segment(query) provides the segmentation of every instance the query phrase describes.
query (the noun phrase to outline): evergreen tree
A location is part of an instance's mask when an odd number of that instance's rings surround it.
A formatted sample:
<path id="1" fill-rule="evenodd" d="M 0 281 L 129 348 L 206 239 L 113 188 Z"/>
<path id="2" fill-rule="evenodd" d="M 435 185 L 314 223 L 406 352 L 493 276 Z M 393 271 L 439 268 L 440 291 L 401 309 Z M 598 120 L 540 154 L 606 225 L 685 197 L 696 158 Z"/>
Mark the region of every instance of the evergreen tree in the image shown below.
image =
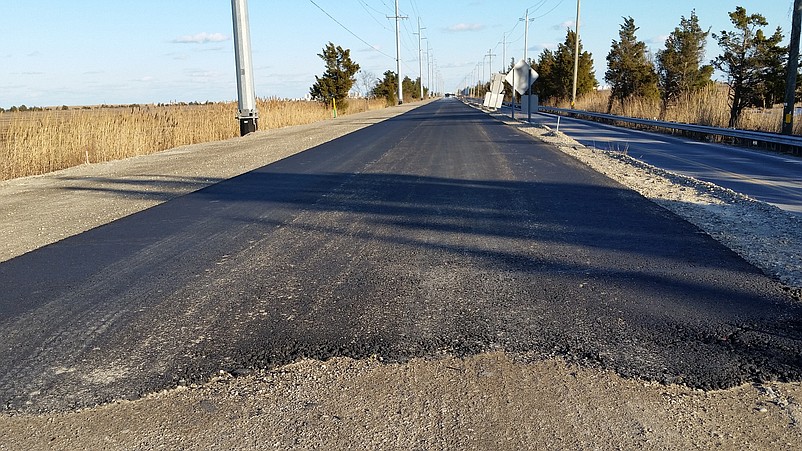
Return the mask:
<path id="1" fill-rule="evenodd" d="M 661 98 L 661 117 L 663 117 L 668 106 L 677 99 L 680 95 L 698 90 L 710 83 L 713 70 L 712 65 L 702 65 L 706 45 L 706 41 L 709 31 L 703 31 L 699 25 L 699 21 L 695 11 L 691 11 L 690 18 L 681 17 L 679 26 L 674 29 L 665 42 L 665 48 L 659 51 L 656 56 L 658 82 Z"/>
<path id="2" fill-rule="evenodd" d="M 558 45 L 558 48 L 555 54 L 554 77 L 556 86 L 555 97 L 562 100 L 569 100 L 572 94 L 573 82 L 574 59 L 576 38 L 576 33 L 568 28 L 564 43 Z M 592 92 L 598 85 L 593 68 L 593 62 L 592 55 L 588 52 L 582 50 L 581 38 L 580 37 L 579 48 L 579 56 L 577 76 L 577 97 Z"/>
<path id="3" fill-rule="evenodd" d="M 384 78 L 377 83 L 373 90 L 373 95 L 376 97 L 382 97 L 386 99 L 388 105 L 397 105 L 398 78 L 395 72 L 388 70 L 383 74 Z"/>
<path id="4" fill-rule="evenodd" d="M 635 26 L 633 17 L 625 17 L 619 32 L 619 41 L 613 40 L 610 51 L 607 56 L 608 68 L 605 74 L 605 80 L 610 84 L 611 93 L 608 105 L 608 113 L 610 112 L 614 101 L 618 100 L 623 108 L 625 100 L 635 97 L 656 98 L 660 95 L 657 88 L 657 77 L 654 66 L 647 56 L 646 43 L 637 40 L 635 33 L 639 28 Z"/>
<path id="5" fill-rule="evenodd" d="M 778 26 L 773 35 L 764 39 L 759 42 L 759 52 L 763 67 L 761 81 L 758 87 L 759 97 L 755 99 L 754 106 L 761 106 L 765 108 L 770 108 L 775 104 L 784 102 L 786 79 L 786 69 L 789 53 L 789 47 L 779 45 L 782 41 L 784 37 L 780 28 Z"/>
<path id="6" fill-rule="evenodd" d="M 356 81 L 355 75 L 359 70 L 360 66 L 350 59 L 350 49 L 345 49 L 330 42 L 324 48 L 322 53 L 317 55 L 325 61 L 326 69 L 322 77 L 315 76 L 316 81 L 310 89 L 310 94 L 314 100 L 324 102 L 328 102 L 334 98 L 343 109 L 347 106 L 346 99 L 350 90 Z"/>
<path id="7" fill-rule="evenodd" d="M 402 89 L 405 97 L 404 102 L 409 102 L 416 99 L 419 99 L 420 95 L 421 83 L 419 76 L 414 82 L 406 75 L 402 83 Z"/>
<path id="8" fill-rule="evenodd" d="M 772 80 L 778 61 L 784 61 L 783 53 L 787 54 L 779 44 L 782 39 L 781 28 L 777 29 L 771 37 L 766 37 L 761 27 L 769 25 L 765 17 L 759 14 L 747 15 L 746 9 L 740 6 L 728 14 L 735 30 L 731 31 L 723 31 L 719 34 L 712 34 L 724 52 L 713 60 L 713 65 L 727 76 L 729 88 L 730 108 L 729 127 L 734 127 L 745 107 L 765 104 L 767 98 L 772 90 Z"/>
<path id="9" fill-rule="evenodd" d="M 558 98 L 560 89 L 558 85 L 559 81 L 555 74 L 555 69 L 556 59 L 554 53 L 548 49 L 544 49 L 538 57 L 537 62 L 532 64 L 533 69 L 538 73 L 538 78 L 532 88 L 533 92 L 538 96 L 541 102 L 545 102 L 553 98 Z"/>

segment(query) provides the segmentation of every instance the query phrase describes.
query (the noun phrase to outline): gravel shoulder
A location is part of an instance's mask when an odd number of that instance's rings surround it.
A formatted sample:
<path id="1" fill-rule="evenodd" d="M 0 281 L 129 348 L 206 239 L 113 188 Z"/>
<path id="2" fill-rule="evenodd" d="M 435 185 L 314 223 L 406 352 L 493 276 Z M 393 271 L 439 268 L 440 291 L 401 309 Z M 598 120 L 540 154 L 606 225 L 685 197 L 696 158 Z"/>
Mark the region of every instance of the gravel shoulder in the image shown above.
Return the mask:
<path id="1" fill-rule="evenodd" d="M 486 353 L 463 359 L 445 355 L 435 359 L 415 359 L 403 364 L 386 364 L 377 359 L 334 358 L 325 362 L 305 360 L 269 371 L 235 375 L 223 373 L 209 382 L 156 393 L 135 401 L 123 401 L 69 413 L 0 416 L 0 449 L 235 449 L 466 449 L 587 448 L 656 449 L 791 449 L 802 441 L 802 383 L 769 383 L 708 392 L 623 378 L 612 372 L 577 366 L 556 358 L 527 364 L 503 353 Z M 416 107 L 407 105 L 305 126 L 262 132 L 242 139 L 178 148 L 155 155 L 102 164 L 82 166 L 51 174 L 0 183 L 0 262 L 264 165 Z M 498 114 L 497 118 L 551 144 L 687 219 L 799 294 L 802 283 L 802 264 L 793 249 L 802 249 L 800 218 L 716 186 L 659 170 L 618 153 L 587 149 L 542 124 L 520 124 Z"/>

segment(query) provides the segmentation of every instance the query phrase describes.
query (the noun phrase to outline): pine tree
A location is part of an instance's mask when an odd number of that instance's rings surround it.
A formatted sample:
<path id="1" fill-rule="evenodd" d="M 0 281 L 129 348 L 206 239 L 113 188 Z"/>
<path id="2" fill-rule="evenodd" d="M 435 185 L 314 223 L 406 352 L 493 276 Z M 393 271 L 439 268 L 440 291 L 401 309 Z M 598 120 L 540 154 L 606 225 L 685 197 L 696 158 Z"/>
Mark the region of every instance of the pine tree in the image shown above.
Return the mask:
<path id="1" fill-rule="evenodd" d="M 765 108 L 770 108 L 777 103 L 782 103 L 784 99 L 786 79 L 786 68 L 788 59 L 789 47 L 778 45 L 784 38 L 782 30 L 778 27 L 772 35 L 764 39 L 759 42 L 759 51 L 762 68 L 763 67 L 761 80 L 758 91 L 760 96 L 756 99 L 753 106 L 761 106 Z"/>
<path id="2" fill-rule="evenodd" d="M 377 83 L 373 90 L 373 95 L 376 97 L 382 97 L 386 99 L 387 105 L 397 105 L 398 78 L 396 73 L 388 70 L 383 74 L 384 78 Z"/>
<path id="3" fill-rule="evenodd" d="M 576 34 L 573 30 L 568 29 L 564 43 L 558 45 L 557 51 L 555 54 L 555 77 L 558 81 L 558 89 L 556 92 L 557 98 L 565 100 L 570 99 L 572 94 L 573 82 L 573 75 Z M 577 77 L 577 97 L 592 92 L 598 85 L 593 68 L 593 63 L 592 54 L 582 50 L 582 43 L 580 37 L 579 46 L 579 55 Z"/>
<path id="4" fill-rule="evenodd" d="M 532 65 L 534 70 L 538 73 L 538 79 L 534 84 L 532 88 L 533 92 L 538 96 L 542 103 L 550 99 L 560 97 L 557 93 L 560 90 L 558 86 L 558 80 L 555 74 L 555 65 L 556 61 L 554 53 L 548 49 L 544 49 L 538 57 L 537 61 Z"/>
<path id="5" fill-rule="evenodd" d="M 326 69 L 322 77 L 315 76 L 316 81 L 310 89 L 310 94 L 314 100 L 324 102 L 328 102 L 334 98 L 343 109 L 347 106 L 346 99 L 350 90 L 356 81 L 355 75 L 359 70 L 360 66 L 350 59 L 350 49 L 345 49 L 330 42 L 324 48 L 322 53 L 317 55 L 325 61 Z"/>
<path id="6" fill-rule="evenodd" d="M 608 104 L 608 114 L 612 109 L 613 101 L 618 100 L 623 108 L 624 101 L 634 97 L 657 98 L 659 94 L 657 87 L 657 77 L 654 66 L 647 56 L 646 43 L 637 40 L 635 33 L 639 28 L 635 26 L 633 17 L 625 17 L 619 32 L 619 41 L 613 40 L 610 51 L 607 56 L 608 68 L 605 74 L 605 80 L 610 84 L 611 92 Z"/>
<path id="7" fill-rule="evenodd" d="M 705 53 L 706 41 L 709 31 L 703 31 L 699 25 L 699 21 L 695 11 L 691 11 L 690 18 L 681 17 L 680 23 L 666 39 L 665 48 L 657 52 L 656 59 L 658 82 L 661 98 L 661 117 L 663 117 L 669 105 L 674 102 L 683 94 L 695 91 L 709 84 L 714 68 L 710 65 L 702 65 Z"/>
<path id="8" fill-rule="evenodd" d="M 746 9 L 740 6 L 728 14 L 735 30 L 731 31 L 723 31 L 719 34 L 712 34 L 724 52 L 713 60 L 713 65 L 727 76 L 730 93 L 730 108 L 729 127 L 734 127 L 746 107 L 765 104 L 768 95 L 772 90 L 772 81 L 778 60 L 783 61 L 783 53 L 787 56 L 787 51 L 783 52 L 783 48 L 778 46 L 782 39 L 782 34 L 779 26 L 771 37 L 766 37 L 761 27 L 769 25 L 765 17 L 759 14 L 747 15 Z"/>

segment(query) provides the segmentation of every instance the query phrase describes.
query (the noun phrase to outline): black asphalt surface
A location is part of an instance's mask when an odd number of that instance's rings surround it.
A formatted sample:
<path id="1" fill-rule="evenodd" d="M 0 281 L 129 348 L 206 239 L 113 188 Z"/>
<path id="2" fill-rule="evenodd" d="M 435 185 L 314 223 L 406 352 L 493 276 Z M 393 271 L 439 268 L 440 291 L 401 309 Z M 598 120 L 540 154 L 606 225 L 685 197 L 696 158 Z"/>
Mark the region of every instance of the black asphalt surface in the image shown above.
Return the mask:
<path id="1" fill-rule="evenodd" d="M 291 362 L 302 357 L 375 356 L 390 362 L 449 353 L 464 356 L 490 350 L 506 350 L 528 360 L 559 356 L 582 364 L 613 369 L 623 375 L 708 389 L 728 387 L 748 381 L 802 380 L 802 305 L 780 286 L 690 224 L 544 144 L 454 100 L 441 100 L 278 162 L 0 264 L 0 400 L 7 409 L 31 411 L 68 409 L 121 398 L 134 398 L 162 388 L 206 380 L 223 370 L 238 374 Z"/>
<path id="2" fill-rule="evenodd" d="M 787 211 L 802 215 L 802 158 L 738 147 L 697 141 L 664 134 L 646 132 L 607 125 L 591 121 L 562 117 L 559 130 L 586 146 L 607 150 L 625 151 L 628 155 L 660 168 L 710 182 L 765 202 L 771 203 Z M 556 126 L 556 116 L 548 114 L 538 114 L 540 118 L 549 117 L 551 127 Z"/>

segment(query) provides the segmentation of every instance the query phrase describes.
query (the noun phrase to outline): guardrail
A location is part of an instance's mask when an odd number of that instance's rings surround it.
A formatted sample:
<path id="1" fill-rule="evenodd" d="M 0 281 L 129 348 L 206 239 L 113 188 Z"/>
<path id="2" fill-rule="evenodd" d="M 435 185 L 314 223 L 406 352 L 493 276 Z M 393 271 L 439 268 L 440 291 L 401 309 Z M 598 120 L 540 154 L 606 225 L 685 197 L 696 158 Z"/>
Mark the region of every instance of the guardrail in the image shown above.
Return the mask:
<path id="1" fill-rule="evenodd" d="M 718 136 L 747 141 L 771 144 L 790 147 L 793 153 L 798 154 L 802 149 L 802 137 L 762 132 L 679 123 L 643 119 L 577 110 L 549 107 L 540 105 L 539 111 L 579 118 L 584 117 L 604 121 L 629 123 L 648 127 L 668 129 L 700 134 Z"/>

